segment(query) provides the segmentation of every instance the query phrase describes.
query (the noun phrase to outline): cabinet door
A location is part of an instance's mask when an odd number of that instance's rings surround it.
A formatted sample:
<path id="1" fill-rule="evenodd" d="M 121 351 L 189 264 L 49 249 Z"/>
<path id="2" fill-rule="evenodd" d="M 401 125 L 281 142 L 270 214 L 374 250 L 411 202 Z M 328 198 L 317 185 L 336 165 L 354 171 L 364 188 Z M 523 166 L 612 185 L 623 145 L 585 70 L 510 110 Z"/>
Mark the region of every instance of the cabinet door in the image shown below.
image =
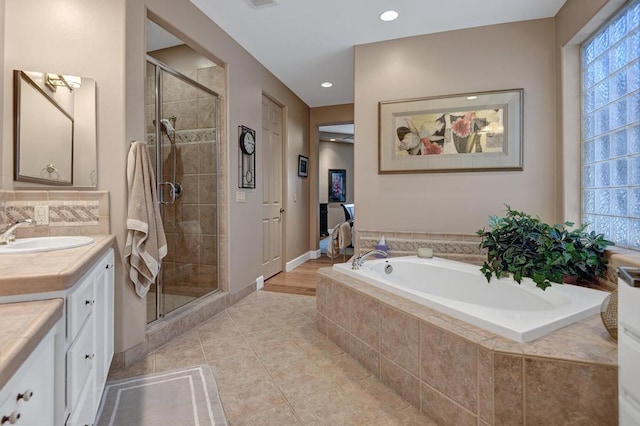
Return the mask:
<path id="1" fill-rule="evenodd" d="M 94 324 L 95 328 L 96 346 L 96 372 L 95 383 L 97 399 L 98 404 L 107 377 L 114 351 L 114 259 L 113 250 L 110 250 L 101 260 L 97 266 L 95 282 L 96 290 L 96 319 Z"/>
<path id="2" fill-rule="evenodd" d="M 54 344 L 55 326 L 41 342 L 0 392 L 0 418 L 12 418 L 17 425 L 54 425 L 54 365 L 55 353 Z M 7 420 L 6 424 L 10 424 L 11 420 Z"/>

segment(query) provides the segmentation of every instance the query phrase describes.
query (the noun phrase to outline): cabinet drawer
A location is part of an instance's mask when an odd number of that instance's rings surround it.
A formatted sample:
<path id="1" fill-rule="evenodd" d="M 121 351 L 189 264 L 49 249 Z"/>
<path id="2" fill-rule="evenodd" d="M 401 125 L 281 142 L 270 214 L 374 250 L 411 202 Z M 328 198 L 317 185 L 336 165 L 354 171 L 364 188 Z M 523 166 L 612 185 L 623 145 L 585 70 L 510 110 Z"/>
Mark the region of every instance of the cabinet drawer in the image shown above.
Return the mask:
<path id="1" fill-rule="evenodd" d="M 619 378 L 619 386 L 636 397 L 640 395 L 640 363 L 637 362 L 640 360 L 640 341 L 636 339 L 640 336 L 634 336 L 625 326 L 620 326 L 618 336 L 618 360 L 621 367 Z"/>
<path id="2" fill-rule="evenodd" d="M 640 288 L 632 287 L 621 279 L 618 279 L 618 302 L 619 324 L 623 325 L 638 335 L 640 335 L 640 310 L 636 307 L 640 306 Z"/>
<path id="3" fill-rule="evenodd" d="M 94 343 L 93 316 L 89 316 L 77 337 L 75 341 L 67 352 L 66 364 L 67 374 L 67 404 L 72 410 L 76 404 L 86 383 L 94 368 L 95 360 Z"/>
<path id="4" fill-rule="evenodd" d="M 66 426 L 89 426 L 94 424 L 95 403 L 94 399 L 93 386 L 94 388 L 93 378 L 91 377 L 87 382 L 85 387 L 83 388 L 81 396 L 75 407 L 71 410 L 69 419 L 66 423 Z"/>
<path id="5" fill-rule="evenodd" d="M 94 274 L 84 277 L 69 296 L 67 300 L 67 337 L 69 341 L 73 341 L 86 320 L 93 312 L 95 304 L 94 285 L 93 286 Z"/>

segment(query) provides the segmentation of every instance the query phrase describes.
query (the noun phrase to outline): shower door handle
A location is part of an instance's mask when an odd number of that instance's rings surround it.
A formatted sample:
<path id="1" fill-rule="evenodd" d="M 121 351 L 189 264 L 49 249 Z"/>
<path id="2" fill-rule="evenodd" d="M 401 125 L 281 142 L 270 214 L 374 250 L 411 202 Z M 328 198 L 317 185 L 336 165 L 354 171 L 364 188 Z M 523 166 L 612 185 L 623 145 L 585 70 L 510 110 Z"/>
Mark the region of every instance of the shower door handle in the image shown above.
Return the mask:
<path id="1" fill-rule="evenodd" d="M 159 184 L 160 188 L 160 197 L 159 203 L 163 205 L 171 205 L 175 203 L 176 197 L 176 189 L 174 183 L 170 182 L 163 182 Z M 162 189 L 164 185 L 166 185 L 170 187 L 170 193 L 171 197 L 170 201 L 164 201 L 164 192 Z"/>

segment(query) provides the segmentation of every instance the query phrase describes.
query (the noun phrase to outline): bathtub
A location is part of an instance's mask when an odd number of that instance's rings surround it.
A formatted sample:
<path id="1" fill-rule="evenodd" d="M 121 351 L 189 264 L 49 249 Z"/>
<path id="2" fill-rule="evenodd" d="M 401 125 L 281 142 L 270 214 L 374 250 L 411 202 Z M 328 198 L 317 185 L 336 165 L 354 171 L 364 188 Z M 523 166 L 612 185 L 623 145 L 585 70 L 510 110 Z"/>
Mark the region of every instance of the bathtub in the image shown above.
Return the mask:
<path id="1" fill-rule="evenodd" d="M 453 317 L 470 323 L 517 342 L 529 342 L 555 330 L 598 313 L 607 292 L 571 285 L 554 284 L 545 290 L 538 289 L 531 279 L 525 278 L 520 285 L 511 279 L 503 278 L 499 279 L 493 278 L 488 282 L 481 272 L 479 266 L 438 258 L 425 259 L 413 256 L 366 261 L 358 270 L 352 270 L 351 263 L 335 264 L 332 269 L 375 286 L 394 293 Z"/>

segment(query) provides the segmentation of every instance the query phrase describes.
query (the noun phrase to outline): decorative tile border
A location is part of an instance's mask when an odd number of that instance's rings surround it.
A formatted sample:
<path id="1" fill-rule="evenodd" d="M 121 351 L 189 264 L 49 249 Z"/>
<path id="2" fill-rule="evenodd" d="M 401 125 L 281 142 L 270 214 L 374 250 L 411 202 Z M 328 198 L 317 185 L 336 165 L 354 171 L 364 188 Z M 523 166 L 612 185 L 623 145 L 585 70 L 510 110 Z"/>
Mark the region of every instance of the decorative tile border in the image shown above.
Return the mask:
<path id="1" fill-rule="evenodd" d="M 390 256 L 400 256 L 415 255 L 420 247 L 428 247 L 432 248 L 435 256 L 480 265 L 486 260 L 486 249 L 479 249 L 480 238 L 474 234 L 417 233 L 413 232 L 381 231 L 369 230 L 356 230 L 356 238 L 361 252 L 373 249 L 382 236 L 384 235 Z"/>
<path id="2" fill-rule="evenodd" d="M 108 193 L 103 191 L 0 191 L 0 227 L 4 228 L 10 224 L 20 220 L 35 218 L 35 206 L 49 206 L 49 224 L 38 224 L 34 227 L 22 227 L 16 231 L 19 237 L 54 235 L 92 235 L 105 234 L 109 232 L 109 216 Z"/>

